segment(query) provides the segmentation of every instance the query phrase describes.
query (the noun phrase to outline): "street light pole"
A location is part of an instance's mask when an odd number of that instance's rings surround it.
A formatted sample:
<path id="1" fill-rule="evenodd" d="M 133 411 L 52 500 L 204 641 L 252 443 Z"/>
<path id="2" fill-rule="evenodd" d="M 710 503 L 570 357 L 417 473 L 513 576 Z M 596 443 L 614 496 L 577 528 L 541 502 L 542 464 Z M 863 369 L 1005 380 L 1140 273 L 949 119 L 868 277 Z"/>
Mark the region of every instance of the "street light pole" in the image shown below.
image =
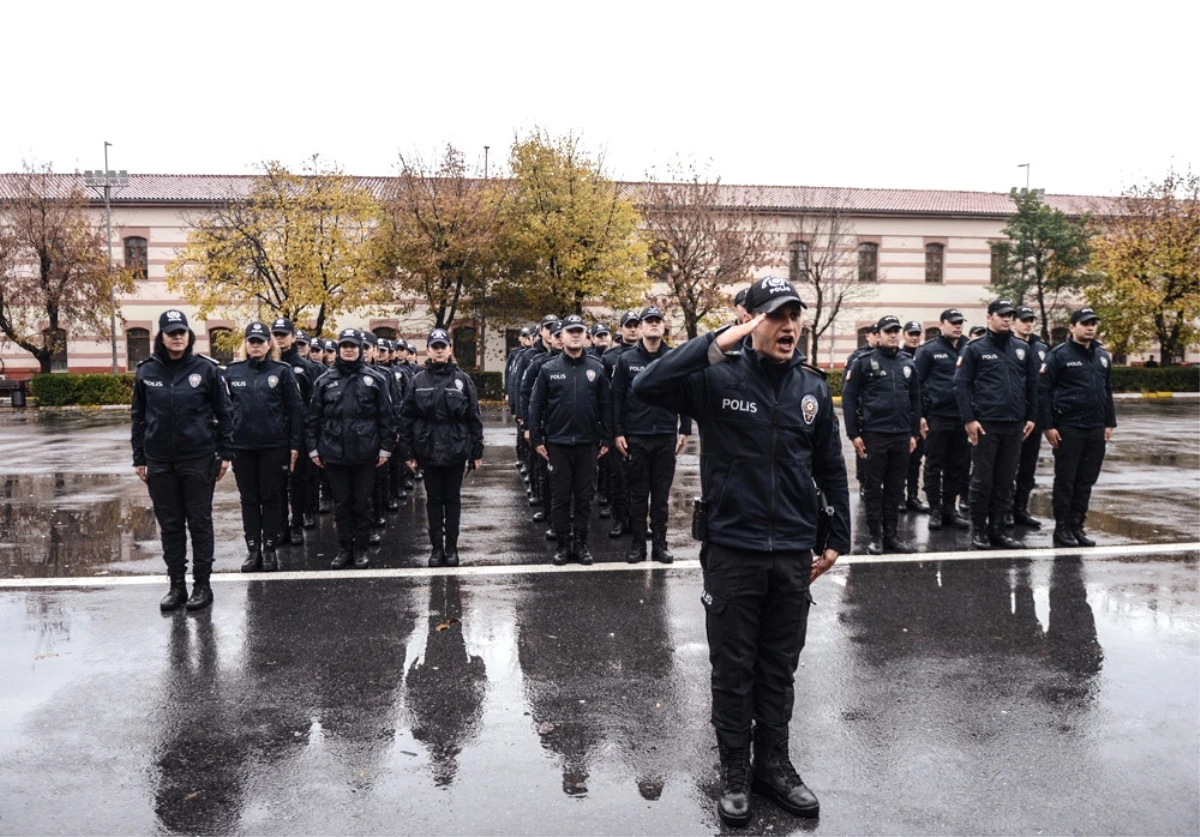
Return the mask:
<path id="1" fill-rule="evenodd" d="M 485 155 L 484 178 L 486 181 L 488 178 L 488 168 L 489 152 L 490 148 L 489 144 L 484 146 Z"/>
<path id="2" fill-rule="evenodd" d="M 1026 163 L 1022 164 L 1018 164 L 1017 168 L 1022 168 L 1022 167 L 1026 169 L 1026 186 L 1025 191 L 1027 194 L 1029 190 L 1030 180 L 1030 171 L 1031 167 L 1030 163 Z"/>
<path id="3" fill-rule="evenodd" d="M 111 365 L 114 375 L 119 371 L 117 346 L 115 289 L 112 276 L 113 268 L 113 249 L 111 223 L 111 195 L 114 187 L 120 189 L 128 185 L 128 171 L 112 172 L 108 166 L 108 148 L 113 144 L 105 140 L 104 145 L 104 172 L 84 171 L 85 184 L 90 188 L 102 190 L 105 203 L 110 314 Z"/>

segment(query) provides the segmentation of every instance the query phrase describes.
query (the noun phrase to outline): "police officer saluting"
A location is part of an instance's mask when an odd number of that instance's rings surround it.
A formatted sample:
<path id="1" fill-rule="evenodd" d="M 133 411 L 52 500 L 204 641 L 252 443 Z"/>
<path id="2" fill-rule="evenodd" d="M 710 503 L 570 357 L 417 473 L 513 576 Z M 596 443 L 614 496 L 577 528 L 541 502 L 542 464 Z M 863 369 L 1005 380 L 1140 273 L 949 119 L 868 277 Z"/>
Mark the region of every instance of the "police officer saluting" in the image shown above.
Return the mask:
<path id="1" fill-rule="evenodd" d="M 410 470 L 424 470 L 428 529 L 431 546 L 429 567 L 459 566 L 458 543 L 461 515 L 461 491 L 466 465 L 473 470 L 481 467 L 483 452 L 483 425 L 473 380 L 458 368 L 451 358 L 449 334 L 443 329 L 431 330 L 427 343 L 429 356 L 424 369 L 414 376 L 401 411 L 401 441 Z"/>
<path id="2" fill-rule="evenodd" d="M 789 281 L 771 276 L 753 283 L 745 304 L 752 317 L 745 322 L 692 340 L 642 371 L 634 381 L 633 392 L 646 403 L 691 416 L 700 425 L 703 505 L 693 534 L 700 535 L 712 677 L 712 718 L 721 757 L 722 781 L 718 812 L 723 823 L 740 827 L 750 822 L 750 776 L 755 791 L 773 797 L 783 809 L 801 816 L 817 816 L 820 804 L 793 768 L 789 753 L 789 727 L 793 706 L 793 678 L 805 640 L 810 584 L 850 548 L 848 488 L 830 391 L 821 373 L 806 366 L 796 350 L 802 327 L 800 298 Z M 824 550 L 818 542 L 818 485 L 836 512 Z M 752 723 L 754 755 L 750 766 Z"/>
<path id="3" fill-rule="evenodd" d="M 975 447 L 969 501 L 972 529 L 972 547 L 978 549 L 995 547 L 1022 548 L 1022 544 L 1009 536 L 1003 529 L 1005 515 L 1011 511 L 1013 488 L 1023 439 L 1033 432 L 1037 410 L 1038 360 L 1027 344 L 1012 334 L 1014 307 L 1008 300 L 999 299 L 987 306 L 987 333 L 966 345 L 960 355 L 954 381 L 960 415 L 971 444 Z"/>
<path id="4" fill-rule="evenodd" d="M 964 318 L 960 311 L 950 308 L 940 314 L 940 335 L 917 350 L 915 360 L 922 396 L 922 430 L 926 432 L 925 490 L 930 509 L 929 528 L 934 531 L 946 526 L 968 529 L 969 523 L 957 513 L 956 499 L 966 491 L 971 448 L 959 411 L 954 386 L 954 376 L 960 351 L 965 344 L 962 334 Z"/>
<path id="5" fill-rule="evenodd" d="M 632 391 L 633 380 L 651 363 L 665 356 L 671 351 L 663 342 L 664 313 L 656 306 L 648 306 L 640 313 L 641 339 L 621 355 L 616 363 L 612 385 L 615 447 L 628 461 L 632 545 L 626 560 L 635 563 L 646 560 L 646 518 L 649 509 L 653 535 L 652 560 L 670 564 L 674 559 L 667 546 L 668 507 L 670 490 L 675 472 L 677 454 L 682 451 L 692 430 L 690 418 L 643 402 Z"/>
<path id="6" fill-rule="evenodd" d="M 916 550 L 897 536 L 898 510 L 903 501 L 909 456 L 915 450 L 920 431 L 920 389 L 914 361 L 908 354 L 900 351 L 901 323 L 897 317 L 888 314 L 878 321 L 880 340 L 876 349 L 859 357 L 846 372 L 843 389 L 843 411 L 847 435 L 851 439 L 858 457 L 866 460 L 866 513 L 871 538 L 868 551 L 877 555 L 883 552 L 912 553 Z"/>
<path id="7" fill-rule="evenodd" d="M 1106 449 L 1116 423 L 1111 381 L 1112 358 L 1095 340 L 1099 319 L 1091 307 L 1074 311 L 1070 319 L 1070 339 L 1048 352 L 1040 373 L 1041 423 L 1046 440 L 1054 450 L 1055 464 L 1053 507 L 1056 523 L 1053 540 L 1056 546 L 1096 546 L 1084 528 L 1092 488 L 1099 476 Z"/>
<path id="8" fill-rule="evenodd" d="M 387 388 L 375 373 L 367 370 L 363 360 L 362 337 L 356 329 L 344 329 L 338 337 L 338 358 L 333 368 L 320 377 L 315 386 L 306 421 L 306 440 L 309 457 L 317 467 L 325 469 L 333 489 L 336 527 L 340 548 L 331 565 L 333 569 L 341 569 L 351 564 L 360 569 L 370 566 L 367 548 L 371 540 L 372 497 L 376 468 L 383 466 L 391 455 L 396 438 L 395 417 Z"/>
<path id="9" fill-rule="evenodd" d="M 265 323 L 251 322 L 245 330 L 246 359 L 228 365 L 225 376 L 231 398 L 233 422 L 232 448 L 235 452 L 233 468 L 241 500 L 243 528 L 248 554 L 241 567 L 242 572 L 273 571 L 279 568 L 275 538 L 282 529 L 282 482 L 279 477 L 295 468 L 303 443 L 304 408 L 293 367 L 270 358 L 269 334 Z"/>
<path id="10" fill-rule="evenodd" d="M 131 441 L 134 465 L 139 477 L 147 484 L 161 535 L 163 554 L 170 580 L 170 590 L 159 606 L 165 612 L 185 605 L 189 611 L 207 608 L 213 601 L 210 579 L 214 553 L 212 502 L 215 483 L 225 475 L 231 456 L 231 421 L 229 396 L 216 362 L 192 352 L 195 338 L 182 311 L 168 310 L 161 315 L 153 355 L 137 367 L 131 410 Z M 194 587 L 190 599 L 186 589 L 186 532 L 191 531 Z"/>
<path id="11" fill-rule="evenodd" d="M 597 459 L 609 450 L 611 408 L 609 383 L 600 360 L 584 352 L 586 326 L 581 316 L 572 313 L 562 320 L 563 353 L 542 365 L 532 391 L 529 407 L 529 424 L 533 448 L 549 465 L 552 502 L 551 517 L 558 547 L 552 560 L 556 566 L 563 566 L 573 554 L 581 564 L 590 565 L 594 560 L 588 548 L 589 522 L 596 477 Z M 573 524 L 574 551 L 571 546 L 572 518 Z"/>

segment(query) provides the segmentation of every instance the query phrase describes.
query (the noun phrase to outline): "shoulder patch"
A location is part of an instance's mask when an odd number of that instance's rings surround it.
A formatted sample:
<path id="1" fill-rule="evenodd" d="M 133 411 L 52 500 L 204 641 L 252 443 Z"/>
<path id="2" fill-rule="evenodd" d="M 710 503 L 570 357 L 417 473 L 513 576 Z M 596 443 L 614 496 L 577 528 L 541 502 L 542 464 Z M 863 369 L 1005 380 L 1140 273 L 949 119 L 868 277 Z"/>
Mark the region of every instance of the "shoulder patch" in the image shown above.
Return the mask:
<path id="1" fill-rule="evenodd" d="M 806 425 L 811 425 L 816 418 L 819 408 L 819 403 L 815 396 L 811 394 L 806 394 L 801 401 L 801 410 L 803 419 Z"/>

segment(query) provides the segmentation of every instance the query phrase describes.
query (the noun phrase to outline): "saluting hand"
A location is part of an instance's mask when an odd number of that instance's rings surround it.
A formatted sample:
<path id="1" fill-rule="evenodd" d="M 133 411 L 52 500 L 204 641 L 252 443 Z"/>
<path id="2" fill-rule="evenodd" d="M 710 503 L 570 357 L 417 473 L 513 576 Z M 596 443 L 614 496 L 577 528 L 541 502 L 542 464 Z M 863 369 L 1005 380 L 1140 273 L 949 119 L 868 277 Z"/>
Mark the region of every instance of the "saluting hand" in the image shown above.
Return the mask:
<path id="1" fill-rule="evenodd" d="M 743 340 L 745 336 L 752 333 L 766 319 L 766 315 L 760 313 L 743 323 L 733 326 L 719 334 L 715 341 L 723 352 L 727 352 Z"/>

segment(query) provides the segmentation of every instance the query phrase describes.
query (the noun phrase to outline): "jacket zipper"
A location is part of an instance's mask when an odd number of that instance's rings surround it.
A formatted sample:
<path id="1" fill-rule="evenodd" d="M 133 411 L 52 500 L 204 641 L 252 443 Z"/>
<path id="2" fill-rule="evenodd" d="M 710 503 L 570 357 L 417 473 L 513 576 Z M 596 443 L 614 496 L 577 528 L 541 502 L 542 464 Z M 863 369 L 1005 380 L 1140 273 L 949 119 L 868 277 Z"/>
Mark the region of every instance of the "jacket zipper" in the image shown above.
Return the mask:
<path id="1" fill-rule="evenodd" d="M 777 434 L 779 406 L 779 394 L 774 393 L 774 408 L 772 416 L 771 463 L 771 489 L 770 520 L 768 536 L 768 550 L 774 552 L 774 534 L 775 524 L 777 471 L 776 458 Z"/>

